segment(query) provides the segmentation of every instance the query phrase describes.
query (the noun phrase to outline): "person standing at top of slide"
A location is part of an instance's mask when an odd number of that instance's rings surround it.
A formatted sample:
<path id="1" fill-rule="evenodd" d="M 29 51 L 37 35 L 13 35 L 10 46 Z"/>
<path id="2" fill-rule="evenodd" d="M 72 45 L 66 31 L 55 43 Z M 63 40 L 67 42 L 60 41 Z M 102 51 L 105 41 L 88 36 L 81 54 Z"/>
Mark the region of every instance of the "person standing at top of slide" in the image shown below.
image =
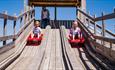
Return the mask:
<path id="1" fill-rule="evenodd" d="M 47 7 L 42 7 L 41 17 L 42 23 L 41 25 L 43 29 L 44 28 L 48 25 L 49 25 L 50 16 L 49 18 L 50 14 L 48 9 L 45 8 Z"/>

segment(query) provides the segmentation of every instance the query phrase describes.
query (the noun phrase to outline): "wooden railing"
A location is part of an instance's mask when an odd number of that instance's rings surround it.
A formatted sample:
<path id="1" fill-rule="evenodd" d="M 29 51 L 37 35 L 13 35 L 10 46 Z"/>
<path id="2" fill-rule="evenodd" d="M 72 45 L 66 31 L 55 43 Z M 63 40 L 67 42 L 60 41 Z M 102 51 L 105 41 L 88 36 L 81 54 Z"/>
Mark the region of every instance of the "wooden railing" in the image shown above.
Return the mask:
<path id="1" fill-rule="evenodd" d="M 109 59 L 114 61 L 115 58 L 114 53 L 115 51 L 113 49 L 115 45 L 115 34 L 114 33 L 110 31 L 105 28 L 105 24 L 104 21 L 107 20 L 115 18 L 115 12 L 111 14 L 103 15 L 103 12 L 101 17 L 94 17 L 96 16 L 92 17 L 88 14 L 79 9 L 78 8 L 78 12 L 80 12 L 80 16 L 81 15 L 85 17 L 85 22 L 80 20 L 78 17 L 78 22 L 81 24 L 79 24 L 82 29 L 83 27 L 83 29 L 89 36 L 90 40 L 93 44 L 95 46 L 94 50 L 98 50 L 98 52 L 99 52 L 109 58 Z M 97 22 L 97 21 L 101 21 L 102 22 L 102 26 L 98 25 Z M 92 26 L 90 28 L 90 25 L 94 25 Z M 96 30 L 99 29 L 101 30 Z"/>
<path id="2" fill-rule="evenodd" d="M 50 24 L 52 27 L 53 28 L 60 28 L 60 26 L 64 25 L 67 29 L 71 28 L 73 20 L 55 20 L 57 21 L 52 20 L 51 19 Z"/>
<path id="3" fill-rule="evenodd" d="M 112 32 L 106 29 L 105 26 L 104 20 L 107 20 L 115 18 L 115 12 L 111 14 L 103 15 L 103 12 L 101 17 L 95 17 L 95 14 L 94 17 L 90 16 L 88 12 L 88 14 L 79 9 L 77 10 L 81 13 L 83 13 L 81 14 L 85 16 L 83 17 L 87 18 L 85 20 L 87 21 L 88 27 L 91 23 L 94 27 L 93 28 L 95 32 L 93 33 L 96 33 L 96 28 L 97 28 L 101 29 L 103 34 L 107 33 L 114 37 L 115 37 L 115 33 Z M 102 26 L 101 27 L 98 23 L 97 25 L 97 22 L 100 21 L 102 22 Z M 85 24 L 87 23 L 85 22 L 84 22 Z M 102 29 L 103 29 L 103 30 L 102 31 Z M 103 31 L 104 31 L 104 32 L 103 33 Z"/>
<path id="4" fill-rule="evenodd" d="M 7 15 L 6 11 L 5 13 L 0 13 L 0 19 L 3 20 L 4 20 L 3 23 L 4 27 L 3 25 L 3 36 L 0 37 L 0 42 L 3 42 L 3 46 L 0 47 L 0 48 L 4 46 L 10 46 L 6 44 L 10 44 L 6 42 L 8 41 L 6 40 L 11 40 L 12 38 L 12 42 L 9 43 L 11 43 L 15 41 L 26 28 L 34 19 L 34 16 L 35 12 L 34 8 L 31 8 L 31 9 L 24 12 L 20 14 L 18 15 L 20 16 L 11 16 Z M 6 35 L 7 32 L 7 24 L 12 24 L 7 22 L 10 21 L 8 20 L 13 21 L 13 25 L 12 23 L 13 26 L 13 34 L 11 35 Z M 20 28 L 19 28 L 17 33 L 16 29 L 16 26 L 19 26 L 20 24 Z M 8 31 L 12 31 L 12 30 L 8 30 Z M 12 29 L 11 27 L 10 29 Z"/>
<path id="5" fill-rule="evenodd" d="M 4 20 L 3 35 L 4 36 L 0 37 L 0 42 L 3 42 L 3 45 L 1 49 L 0 47 L 0 58 L 1 56 L 0 63 L 0 70 L 5 70 L 5 68 L 7 68 L 9 64 L 11 64 L 14 60 L 18 58 L 24 49 L 27 41 L 26 42 L 27 38 L 32 31 L 33 26 L 35 17 L 35 10 L 34 8 L 30 8 L 30 9 L 22 13 L 17 17 L 16 16 L 14 17 L 15 16 L 10 16 L 6 14 L 1 14 L 0 12 L 0 18 Z M 9 20 L 13 21 L 13 33 L 12 35 L 8 35 L 7 37 L 6 33 L 7 27 L 6 29 L 7 24 L 11 24 L 6 22 Z M 16 26 L 19 26 L 20 23 L 20 27 L 17 31 L 16 29 Z M 7 40 L 12 40 L 11 42 L 7 43 Z"/>

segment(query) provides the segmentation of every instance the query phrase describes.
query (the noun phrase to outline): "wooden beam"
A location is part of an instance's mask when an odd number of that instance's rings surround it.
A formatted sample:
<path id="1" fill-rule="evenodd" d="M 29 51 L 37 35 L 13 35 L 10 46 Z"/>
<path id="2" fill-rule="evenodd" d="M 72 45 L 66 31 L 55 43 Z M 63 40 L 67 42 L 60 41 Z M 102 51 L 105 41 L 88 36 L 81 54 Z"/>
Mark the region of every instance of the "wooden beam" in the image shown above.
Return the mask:
<path id="1" fill-rule="evenodd" d="M 64 2 L 66 3 L 62 2 L 30 2 L 29 5 L 31 6 L 35 5 L 33 6 L 52 6 L 65 7 L 70 7 L 68 6 L 73 7 L 80 6 L 80 3 L 76 2 Z"/>
<path id="2" fill-rule="evenodd" d="M 79 2 L 79 0 L 30 0 L 27 2 Z"/>
<path id="3" fill-rule="evenodd" d="M 7 35 L 6 34 L 6 30 L 7 26 L 6 28 L 7 22 L 7 18 L 4 18 L 4 22 L 3 31 L 3 36 Z M 3 45 L 6 45 L 6 41 L 3 41 Z M 3 13 L 7 15 L 7 11 L 6 11 Z"/>
<path id="4" fill-rule="evenodd" d="M 10 36 L 6 36 L 0 37 L 0 41 L 5 41 L 11 39 L 19 37 L 16 35 L 8 35 Z"/>
<path id="5" fill-rule="evenodd" d="M 15 46 L 14 42 L 11 42 L 11 43 L 4 45 L 1 47 L 0 48 L 0 54 L 4 53 L 10 50 Z"/>
<path id="6" fill-rule="evenodd" d="M 93 36 L 97 39 L 102 40 L 108 42 L 115 43 L 115 39 L 110 38 L 106 37 L 98 36 Z"/>
<path id="7" fill-rule="evenodd" d="M 102 12 L 102 36 L 105 37 L 105 23 L 103 19 L 104 12 L 103 14 Z"/>
<path id="8" fill-rule="evenodd" d="M 105 30 L 107 33 L 114 37 L 115 37 L 115 34 L 108 30 Z M 96 24 L 96 28 L 97 26 L 100 30 L 101 29 L 103 28 L 98 24 Z M 94 25 L 95 23 L 92 21 L 89 22 Z M 89 20 L 87 19 L 86 19 L 87 21 Z"/>
<path id="9" fill-rule="evenodd" d="M 7 15 L 8 14 L 0 13 L 0 18 L 2 19 L 6 18 L 4 19 L 12 20 L 16 20 L 16 17 Z"/>
<path id="10" fill-rule="evenodd" d="M 36 9 L 32 9 L 27 11 L 25 11 L 24 13 L 18 14 L 20 15 L 16 18 L 19 19 L 26 14 L 35 10 Z"/>
<path id="11" fill-rule="evenodd" d="M 55 12 L 54 10 L 55 14 L 55 22 L 57 19 L 57 7 L 55 7 Z"/>
<path id="12" fill-rule="evenodd" d="M 95 18 L 95 21 L 101 21 L 102 19 L 105 20 L 111 19 L 115 18 L 115 13 L 110 13 L 112 14 L 103 15 L 103 17 L 99 17 Z"/>
<path id="13" fill-rule="evenodd" d="M 94 18 L 89 15 L 81 10 L 82 9 L 79 9 L 77 10 L 88 18 L 94 21 Z"/>

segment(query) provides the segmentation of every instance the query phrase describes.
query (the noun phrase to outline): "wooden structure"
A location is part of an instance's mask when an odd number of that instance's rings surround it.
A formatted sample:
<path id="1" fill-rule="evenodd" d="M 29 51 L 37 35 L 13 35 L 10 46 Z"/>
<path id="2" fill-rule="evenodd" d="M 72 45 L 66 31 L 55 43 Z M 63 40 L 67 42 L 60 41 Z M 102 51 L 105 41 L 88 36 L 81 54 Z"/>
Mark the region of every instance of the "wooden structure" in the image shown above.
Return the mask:
<path id="1" fill-rule="evenodd" d="M 28 5 L 33 6 L 46 6 L 44 7 L 48 6 L 46 7 L 51 6 L 49 7 L 53 6 L 60 7 L 64 6 L 65 7 L 69 6 L 74 7 L 82 5 L 80 4 L 81 0 L 29 0 L 28 3 Z"/>
<path id="2" fill-rule="evenodd" d="M 110 60 L 114 62 L 115 57 L 114 54 L 115 53 L 114 49 L 115 43 L 115 38 L 114 40 L 115 36 L 115 33 L 113 33 L 110 31 L 109 31 L 105 28 L 105 24 L 104 21 L 107 20 L 115 18 L 115 12 L 110 14 L 104 15 L 103 16 L 103 12 L 101 17 L 94 17 L 94 18 L 89 15 L 88 14 L 84 12 L 79 9 L 78 9 L 81 14 L 85 16 L 85 22 L 82 22 L 78 17 L 78 20 L 80 24 L 80 25 L 83 29 L 83 30 L 85 33 L 86 34 L 90 37 L 89 40 L 91 44 L 92 42 L 92 46 L 96 46 L 92 49 L 94 49 L 94 51 L 98 52 L 106 57 Z M 97 25 L 97 21 L 102 21 L 102 25 L 101 27 L 98 23 Z"/>
<path id="3" fill-rule="evenodd" d="M 85 12 L 86 7 L 85 0 L 56 0 L 51 2 L 53 4 L 49 4 L 50 2 L 49 0 L 29 0 L 28 3 L 30 6 L 23 12 L 18 16 L 13 16 L 7 15 L 7 12 L 1 13 L 0 14 L 0 19 L 4 20 L 3 21 L 3 35 L 4 36 L 0 37 L 0 42 L 4 43 L 0 49 L 0 70 L 5 70 L 3 69 L 10 70 L 60 70 L 77 70 L 75 69 L 82 70 L 91 70 L 91 69 L 95 70 L 99 69 L 110 70 L 115 70 L 115 66 L 113 66 L 109 63 L 115 63 L 115 46 L 115 34 L 105 28 L 105 23 L 104 25 L 105 20 L 107 20 L 115 18 L 115 12 L 105 15 L 104 16 L 103 12 L 101 17 L 97 17 L 95 16 L 93 17 Z M 66 36 L 68 32 L 67 28 L 70 28 L 72 24 L 73 20 L 56 20 L 56 16 L 55 18 L 56 24 L 55 24 L 54 20 L 51 20 L 51 25 L 46 27 L 46 29 L 43 29 L 44 36 L 43 39 L 42 43 L 38 46 L 27 46 L 26 43 L 27 38 L 32 31 L 35 18 L 35 11 L 34 7 L 29 7 L 33 5 L 36 6 L 55 6 L 55 14 L 56 12 L 56 6 L 61 6 L 65 7 L 72 6 L 72 5 L 68 4 L 72 2 L 73 5 L 74 4 L 73 8 L 74 7 L 78 6 L 80 8 L 77 8 L 78 15 L 77 19 L 80 24 L 79 25 L 83 32 L 83 34 L 86 40 L 85 45 L 84 43 L 85 48 L 72 48 L 70 44 L 69 44 Z M 12 27 L 13 26 L 12 31 L 13 29 L 13 34 L 11 35 L 6 35 L 7 29 L 7 25 L 10 24 L 6 22 L 9 20 L 13 21 Z M 102 26 L 98 25 L 97 22 L 97 21 L 101 21 L 102 22 Z M 17 27 L 18 21 L 20 25 L 20 27 L 17 32 L 17 30 L 16 25 Z M 51 27 L 57 28 L 59 29 L 51 29 Z M 10 43 L 6 42 L 11 39 Z M 65 4 L 61 5 L 59 5 L 63 2 Z"/>
<path id="4" fill-rule="evenodd" d="M 75 7 L 76 9 L 76 16 L 77 14 L 79 18 L 85 18 L 83 17 L 82 16 L 78 11 L 77 13 L 77 8 L 79 8 L 83 10 L 84 12 L 86 9 L 86 0 L 28 0 L 28 5 L 31 6 L 37 7 L 37 6 L 41 7 L 39 6 L 43 7 L 47 7 L 45 6 L 50 7 L 55 7 L 55 12 L 54 10 L 55 16 L 55 21 L 57 17 L 57 11 L 56 7 Z"/>

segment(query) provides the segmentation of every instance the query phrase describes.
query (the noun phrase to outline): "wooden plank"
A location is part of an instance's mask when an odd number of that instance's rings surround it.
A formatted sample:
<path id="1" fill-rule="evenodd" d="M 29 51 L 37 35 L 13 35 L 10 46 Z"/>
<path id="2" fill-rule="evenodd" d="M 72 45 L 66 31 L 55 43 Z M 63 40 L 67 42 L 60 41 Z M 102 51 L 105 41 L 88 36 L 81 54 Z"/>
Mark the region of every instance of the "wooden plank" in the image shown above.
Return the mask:
<path id="1" fill-rule="evenodd" d="M 68 3 L 70 2 L 66 3 L 60 2 L 61 3 L 57 2 L 52 2 L 54 3 L 48 2 L 32 2 L 28 5 L 41 6 L 48 6 L 46 7 L 50 6 L 51 8 L 51 6 L 62 7 L 76 7 L 76 6 L 80 4 L 78 3 L 74 3 L 72 2 Z"/>
<path id="2" fill-rule="evenodd" d="M 92 64 L 90 60 L 92 59 L 89 60 L 89 57 L 88 59 L 86 55 L 88 54 L 86 53 L 85 53 L 83 49 L 82 48 L 76 49 L 78 48 L 74 48 L 74 50 L 76 54 L 76 56 L 79 60 L 82 65 L 83 63 L 83 67 L 90 70 L 97 70 L 94 66 L 93 64 L 95 63 Z M 77 54 L 78 54 L 78 55 L 77 56 Z"/>
<path id="3" fill-rule="evenodd" d="M 46 2 L 48 1 L 43 2 L 45 1 L 39 1 L 41 2 L 38 1 L 34 2 L 36 1 L 31 1 L 27 4 L 29 5 L 33 6 L 31 5 L 38 6 L 48 6 L 46 7 L 51 6 L 63 6 L 68 7 L 69 6 L 73 7 L 80 6 L 80 3 L 78 2 L 68 1 L 70 2 L 64 1 L 66 2 L 62 1 L 58 1 L 54 0 L 56 1 L 52 1 Z"/>
<path id="4" fill-rule="evenodd" d="M 11 49 L 15 47 L 15 44 L 12 42 L 8 44 L 1 47 L 0 50 L 0 56 L 3 52 L 4 53 Z"/>
<path id="5" fill-rule="evenodd" d="M 23 51 L 23 52 L 19 58 L 13 63 L 15 64 L 10 65 L 8 69 L 8 70 L 11 70 L 11 66 L 12 68 L 13 66 L 13 70 L 28 70 L 27 67 L 29 67 L 32 61 L 35 57 L 35 52 L 37 52 L 38 48 L 37 46 L 27 46 L 26 45 L 27 49 L 25 47 L 25 51 Z M 20 62 L 19 60 L 20 58 Z M 16 61 L 17 61 L 17 62 L 16 63 Z M 31 68 L 32 68 L 32 67 L 31 66 Z M 9 69 L 9 68 L 10 68 L 10 69 Z"/>
<path id="6" fill-rule="evenodd" d="M 110 38 L 106 37 L 98 36 L 94 36 L 96 39 L 103 40 L 107 42 L 110 42 L 115 43 L 115 39 Z"/>
<path id="7" fill-rule="evenodd" d="M 48 40 L 47 39 L 49 35 L 49 31 L 49 27 L 47 27 L 48 29 L 46 29 L 46 31 L 44 35 L 43 40 L 40 46 L 39 45 L 39 49 L 36 50 L 35 57 L 33 54 L 34 57 L 33 58 L 31 57 L 32 58 L 30 63 L 28 65 L 26 69 L 29 70 L 34 70 L 32 69 L 37 70 L 40 68 L 42 61 L 43 63 L 44 54 L 47 43 Z"/>
<path id="8" fill-rule="evenodd" d="M 79 2 L 81 1 L 75 0 L 29 0 L 29 2 Z"/>
<path id="9" fill-rule="evenodd" d="M 83 66 L 75 56 L 75 54 L 74 50 L 73 50 L 68 42 L 68 41 L 66 37 L 66 33 L 64 28 L 63 32 L 64 31 L 63 37 L 64 37 L 65 46 L 68 57 L 71 64 L 71 69 L 76 70 L 74 69 L 85 70 L 85 68 Z M 71 57 L 71 55 L 72 55 L 72 56 Z"/>
<path id="10" fill-rule="evenodd" d="M 110 31 L 106 29 L 105 32 L 106 32 L 112 36 L 115 37 L 115 34 Z M 98 24 L 95 25 L 100 29 L 102 29 L 102 27 Z M 94 25 L 95 23 L 91 21 L 89 22 Z"/>
<path id="11" fill-rule="evenodd" d="M 37 61 L 38 63 L 39 56 L 38 58 L 39 52 L 38 54 L 39 48 L 39 46 L 36 46 L 37 47 L 34 46 L 32 47 L 35 47 L 33 53 L 31 54 L 34 54 L 30 57 L 32 58 L 30 63 L 29 61 L 28 67 L 27 65 L 26 70 L 38 70 Z"/>
<path id="12" fill-rule="evenodd" d="M 38 54 L 35 54 L 39 52 L 38 51 L 39 47 L 37 46 L 26 46 L 24 50 L 18 59 L 10 65 L 7 69 L 8 70 L 13 70 L 11 69 L 16 70 L 21 70 L 19 69 L 24 70 L 30 70 L 31 69 L 32 70 L 33 69 L 33 65 L 38 65 L 36 64 L 38 59 L 36 59 L 36 58 Z M 43 31 L 44 31 L 44 30 L 43 29 Z M 35 69 L 34 68 L 34 70 L 35 70 Z M 37 69 L 36 68 L 36 70 L 37 70 Z"/>
<path id="13" fill-rule="evenodd" d="M 19 19 L 25 15 L 26 14 L 35 10 L 36 9 L 31 8 L 33 9 L 28 10 L 23 13 L 19 14 L 20 15 L 16 18 Z"/>
<path id="14" fill-rule="evenodd" d="M 20 46 L 17 50 L 14 49 L 15 52 L 11 55 L 5 59 L 1 62 L 0 63 L 0 69 L 4 69 L 12 62 L 19 56 L 22 51 L 24 47 L 23 46 L 25 46 L 25 44 L 19 45 L 22 46 L 21 48 Z"/>
<path id="15" fill-rule="evenodd" d="M 55 41 L 56 37 L 56 34 L 55 29 L 51 30 L 53 31 L 52 41 L 51 46 L 52 46 L 51 51 L 52 49 L 50 56 L 49 68 L 47 69 L 51 70 L 55 70 L 56 68 L 56 62 L 55 57 L 56 59 L 55 55 L 56 57 L 56 39 Z"/>
<path id="16" fill-rule="evenodd" d="M 80 57 L 80 53 L 78 52 L 78 48 L 72 48 L 72 50 L 74 50 L 75 55 L 74 55 L 77 59 L 80 64 L 81 64 L 84 69 L 86 69 L 86 68 L 83 62 L 82 63 L 82 59 Z M 66 30 L 66 35 L 68 35 L 69 31 L 70 30 Z M 80 52 L 83 53 L 83 50 Z M 70 43 L 69 45 L 71 46 Z"/>
<path id="17" fill-rule="evenodd" d="M 19 37 L 20 35 L 30 24 L 31 23 L 35 20 L 34 19 L 33 17 L 32 19 L 22 26 L 17 34 Z M 32 23 L 31 25 L 33 25 Z"/>
<path id="18" fill-rule="evenodd" d="M 62 52 L 61 49 L 62 51 L 61 47 L 61 43 L 60 36 L 59 29 L 56 29 L 56 70 L 65 70 L 62 56 Z"/>
<path id="19" fill-rule="evenodd" d="M 7 29 L 6 31 L 7 23 L 7 19 L 4 19 L 4 23 L 3 30 L 3 36 L 5 36 L 6 34 Z M 6 41 L 3 41 L 3 45 L 6 45 Z"/>
<path id="20" fill-rule="evenodd" d="M 6 36 L 0 37 L 0 41 L 5 41 L 11 39 L 19 37 L 16 35 L 8 35 L 10 36 Z"/>
<path id="21" fill-rule="evenodd" d="M 15 37 L 16 31 L 16 21 L 15 19 L 13 26 L 13 33 L 14 37 Z M 13 42 L 14 41 L 17 39 L 15 38 L 13 38 Z"/>
<path id="22" fill-rule="evenodd" d="M 16 59 L 16 61 L 12 63 L 9 67 L 6 68 L 6 70 L 11 70 L 18 65 L 19 62 L 23 59 L 22 56 L 24 56 L 27 51 L 29 48 L 30 47 L 25 47 L 25 48 L 20 57 Z"/>
<path id="23" fill-rule="evenodd" d="M 31 24 L 26 28 L 28 31 L 24 30 L 24 32 L 21 34 L 22 37 L 20 37 L 16 40 L 15 44 L 16 44 L 16 46 L 14 50 L 15 51 L 15 53 L 13 53 L 11 56 L 8 57 L 1 62 L 0 62 L 0 69 L 3 69 L 6 68 L 10 63 L 13 62 L 21 53 L 23 50 L 26 43 L 27 35 L 28 36 L 31 30 L 30 29 L 31 29 L 32 24 Z M 20 39 L 22 39 L 22 41 Z M 26 35 L 26 34 L 28 34 Z M 30 31 L 29 31 L 30 30 Z M 26 34 L 25 34 L 26 33 Z M 22 39 L 23 38 L 23 39 Z M 21 41 L 21 42 L 20 41 Z"/>
<path id="24" fill-rule="evenodd" d="M 30 47 L 29 48 L 26 53 L 22 56 L 21 55 L 22 60 L 17 64 L 18 65 L 14 67 L 13 70 L 26 70 L 27 67 L 30 63 L 32 59 L 31 57 L 33 52 L 34 51 L 36 51 L 32 49 L 35 47 L 29 46 L 26 47 Z"/>
<path id="25" fill-rule="evenodd" d="M 87 17 L 93 21 L 94 21 L 94 18 L 84 12 L 80 9 L 78 9 L 78 11 Z"/>
<path id="26" fill-rule="evenodd" d="M 10 55 L 4 57 L 6 57 L 6 59 L 5 59 L 1 62 L 0 63 L 0 69 L 4 69 L 12 62 L 20 55 L 23 50 L 26 43 L 27 36 L 28 36 L 32 28 L 32 24 L 31 24 L 29 25 L 27 26 L 29 27 L 25 27 L 25 28 L 21 34 L 19 38 L 18 36 L 18 38 L 15 42 L 16 46 L 14 50 L 14 53 L 12 54 L 13 53 L 9 53 L 13 55 L 8 56 Z M 6 15 L 5 17 L 7 17 Z M 14 19 L 14 21 L 15 21 L 15 20 Z"/>
<path id="27" fill-rule="evenodd" d="M 0 18 L 3 19 L 13 20 L 17 20 L 23 16 L 27 13 L 34 11 L 36 9 L 31 9 L 27 11 L 25 11 L 25 12 L 20 14 L 17 18 L 17 16 L 12 16 L 2 13 L 0 13 Z"/>
<path id="28" fill-rule="evenodd" d="M 1 62 L 8 57 L 14 53 L 14 48 L 10 50 L 8 50 L 8 51 L 1 54 L 0 55 L 0 62 Z"/>
<path id="29" fill-rule="evenodd" d="M 14 20 L 16 20 L 17 17 L 13 16 L 10 16 L 6 14 L 0 13 L 0 18 L 3 19 Z"/>
<path id="30" fill-rule="evenodd" d="M 107 20 L 115 18 L 115 13 L 111 13 L 111 14 L 104 15 L 103 17 L 101 16 L 102 17 L 97 17 L 96 16 L 95 21 Z"/>
<path id="31" fill-rule="evenodd" d="M 26 57 L 29 52 L 29 55 L 32 48 L 27 46 L 29 48 L 24 50 L 28 50 L 24 53 L 25 54 L 19 57 L 20 58 L 22 59 L 14 66 L 12 70 L 24 70 L 24 66 L 27 65 L 27 64 L 30 60 L 31 59 Z"/>
<path id="32" fill-rule="evenodd" d="M 51 47 L 52 39 L 53 38 L 54 38 L 53 30 L 52 29 L 49 33 L 49 36 L 47 44 L 45 51 L 45 52 L 42 64 L 41 65 L 40 70 L 48 70 L 51 57 L 50 58 L 51 51 L 52 45 Z"/>

